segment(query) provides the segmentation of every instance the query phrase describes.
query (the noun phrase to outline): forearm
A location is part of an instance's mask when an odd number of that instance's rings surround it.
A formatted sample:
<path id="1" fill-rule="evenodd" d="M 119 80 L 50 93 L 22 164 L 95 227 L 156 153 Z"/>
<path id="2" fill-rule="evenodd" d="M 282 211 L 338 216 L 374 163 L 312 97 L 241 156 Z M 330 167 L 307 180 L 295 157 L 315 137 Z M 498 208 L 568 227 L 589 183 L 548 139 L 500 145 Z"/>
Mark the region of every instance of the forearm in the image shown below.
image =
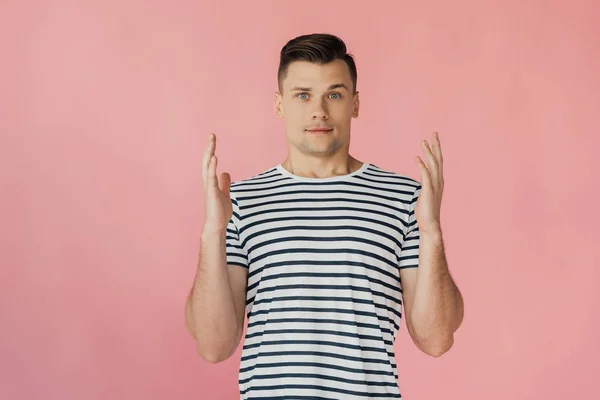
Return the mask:
<path id="1" fill-rule="evenodd" d="M 242 329 L 239 325 L 228 275 L 226 256 L 226 231 L 220 233 L 202 233 L 201 247 L 197 272 L 193 287 L 186 306 L 186 316 L 188 327 L 195 338 L 198 351 L 203 358 L 215 362 L 227 358 L 235 349 L 239 335 Z"/>
<path id="2" fill-rule="evenodd" d="M 463 315 L 463 302 L 462 297 L 450 274 L 445 255 L 441 230 L 439 233 L 431 234 L 422 233 L 420 239 L 419 264 L 413 305 L 410 318 L 413 330 L 421 346 L 426 347 L 437 353 L 442 353 L 452 346 L 453 340 L 453 334 L 461 324 Z"/>

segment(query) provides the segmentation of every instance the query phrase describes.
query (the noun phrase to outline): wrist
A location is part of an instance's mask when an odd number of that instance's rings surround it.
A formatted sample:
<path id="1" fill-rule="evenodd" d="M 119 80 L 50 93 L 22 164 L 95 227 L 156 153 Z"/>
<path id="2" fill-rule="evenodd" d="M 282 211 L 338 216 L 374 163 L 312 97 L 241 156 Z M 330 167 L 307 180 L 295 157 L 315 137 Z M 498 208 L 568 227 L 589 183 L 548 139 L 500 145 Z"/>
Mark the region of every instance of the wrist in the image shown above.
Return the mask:
<path id="1" fill-rule="evenodd" d="M 205 224 L 202 230 L 202 238 L 211 237 L 222 237 L 226 235 L 227 228 L 226 227 L 218 226 L 214 226 Z"/>
<path id="2" fill-rule="evenodd" d="M 442 233 L 441 228 L 437 228 L 435 229 L 424 231 L 420 231 L 420 239 L 422 239 L 435 243 L 440 243 L 440 245 L 443 241 L 443 237 Z"/>

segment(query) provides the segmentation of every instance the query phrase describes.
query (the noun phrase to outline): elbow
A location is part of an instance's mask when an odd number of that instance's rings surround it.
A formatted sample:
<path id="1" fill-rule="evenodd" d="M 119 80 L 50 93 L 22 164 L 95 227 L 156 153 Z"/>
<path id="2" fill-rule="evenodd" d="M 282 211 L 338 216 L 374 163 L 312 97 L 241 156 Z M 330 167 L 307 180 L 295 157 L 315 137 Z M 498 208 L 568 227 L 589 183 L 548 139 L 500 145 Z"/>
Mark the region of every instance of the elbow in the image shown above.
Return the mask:
<path id="1" fill-rule="evenodd" d="M 209 353 L 198 351 L 202 359 L 206 361 L 211 364 L 215 364 L 220 363 L 228 359 L 229 357 L 230 356 L 225 356 L 222 352 L 221 354 L 214 352 L 209 352 Z"/>
<path id="2" fill-rule="evenodd" d="M 436 358 L 440 357 L 451 349 L 454 343 L 454 336 L 452 332 L 442 331 L 433 331 L 425 332 L 421 329 L 416 329 L 410 322 L 408 325 L 410 335 L 418 349 L 430 356 Z"/>
<path id="3" fill-rule="evenodd" d="M 235 334 L 226 338 L 222 336 L 217 336 L 211 335 L 207 337 L 199 334 L 196 335 L 196 350 L 200 357 L 209 363 L 216 364 L 225 361 L 233 356 L 240 342 L 241 336 L 240 330 L 238 329 Z"/>
<path id="4" fill-rule="evenodd" d="M 237 328 L 234 335 L 225 335 L 215 334 L 214 332 L 198 331 L 195 324 L 191 310 L 191 302 L 188 300 L 186 304 L 186 323 L 188 331 L 194 340 L 196 351 L 200 357 L 209 363 L 214 364 L 222 362 L 230 358 L 234 353 L 239 343 L 241 332 L 241 328 Z"/>
<path id="5" fill-rule="evenodd" d="M 225 361 L 231 357 L 235 351 L 235 348 L 232 350 L 220 348 L 220 349 L 213 346 L 212 348 L 204 348 L 203 346 L 197 345 L 196 348 L 197 352 L 200 356 L 204 360 L 211 364 L 216 364 Z"/>
<path id="6" fill-rule="evenodd" d="M 432 357 L 437 358 L 441 357 L 442 355 L 446 353 L 452 348 L 454 342 L 454 338 L 451 334 L 450 336 L 431 341 L 427 343 L 422 346 L 422 351 L 426 354 Z"/>

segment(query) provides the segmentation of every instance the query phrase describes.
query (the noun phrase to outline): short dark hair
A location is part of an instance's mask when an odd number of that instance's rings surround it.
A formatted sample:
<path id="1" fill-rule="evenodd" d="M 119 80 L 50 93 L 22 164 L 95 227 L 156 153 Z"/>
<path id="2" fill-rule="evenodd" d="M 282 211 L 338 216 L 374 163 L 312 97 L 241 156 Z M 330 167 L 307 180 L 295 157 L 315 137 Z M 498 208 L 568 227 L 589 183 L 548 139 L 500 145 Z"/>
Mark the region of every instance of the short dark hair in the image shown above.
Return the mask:
<path id="1" fill-rule="evenodd" d="M 347 47 L 343 40 L 333 34 L 318 33 L 299 36 L 290 40 L 282 49 L 280 55 L 280 62 L 278 70 L 278 82 L 279 88 L 281 91 L 283 81 L 286 77 L 289 64 L 295 61 L 306 61 L 318 64 L 325 64 L 338 59 L 345 61 L 349 68 L 354 92 L 356 92 L 357 82 L 357 71 L 353 55 L 347 53 Z"/>

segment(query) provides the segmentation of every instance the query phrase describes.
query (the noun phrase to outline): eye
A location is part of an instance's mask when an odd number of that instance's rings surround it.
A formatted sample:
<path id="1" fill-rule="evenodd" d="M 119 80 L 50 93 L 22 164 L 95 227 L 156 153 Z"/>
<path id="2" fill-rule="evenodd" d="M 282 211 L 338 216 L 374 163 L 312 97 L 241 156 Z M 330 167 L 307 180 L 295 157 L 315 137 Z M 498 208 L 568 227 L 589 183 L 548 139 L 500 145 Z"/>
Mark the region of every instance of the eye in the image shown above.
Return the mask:
<path id="1" fill-rule="evenodd" d="M 336 96 L 338 97 L 333 97 L 333 99 L 339 99 L 341 98 L 341 94 L 339 93 L 331 93 L 330 96 L 331 99 L 331 96 Z"/>
<path id="2" fill-rule="evenodd" d="M 308 99 L 308 93 L 304 92 L 302 92 L 297 95 L 300 99 L 304 100 Z"/>

